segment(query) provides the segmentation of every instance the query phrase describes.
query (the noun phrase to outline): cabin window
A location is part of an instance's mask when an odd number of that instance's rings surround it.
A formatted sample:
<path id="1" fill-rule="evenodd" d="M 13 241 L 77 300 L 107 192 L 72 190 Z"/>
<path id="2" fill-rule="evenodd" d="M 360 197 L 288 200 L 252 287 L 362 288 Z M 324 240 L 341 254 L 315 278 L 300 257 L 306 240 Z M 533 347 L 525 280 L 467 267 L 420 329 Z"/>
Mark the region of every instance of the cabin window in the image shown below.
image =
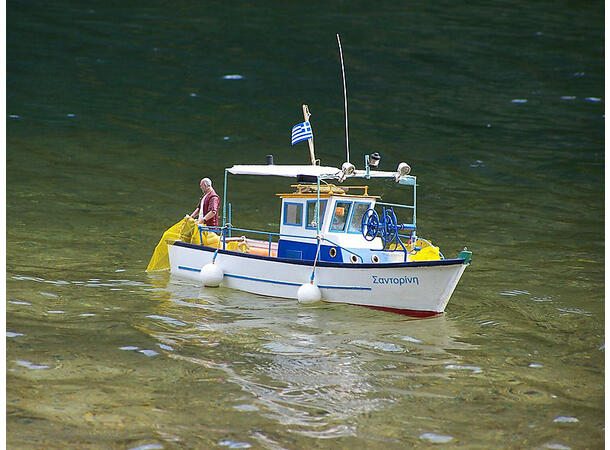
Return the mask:
<path id="1" fill-rule="evenodd" d="M 351 220 L 348 229 L 348 233 L 360 233 L 362 225 L 362 219 L 364 214 L 370 207 L 370 203 L 356 202 L 354 206 Z"/>
<path id="2" fill-rule="evenodd" d="M 337 201 L 335 205 L 332 223 L 330 227 L 330 231 L 343 232 L 345 231 L 348 218 L 349 218 L 352 202 L 341 201 Z"/>
<path id="3" fill-rule="evenodd" d="M 307 201 L 306 224 L 306 228 L 311 229 L 317 229 L 316 222 L 316 211 L 318 203 L 316 199 L 315 201 Z M 325 210 L 327 205 L 327 200 L 320 200 L 320 211 L 319 215 L 320 225 L 325 222 L 324 221 Z"/>
<path id="4" fill-rule="evenodd" d="M 283 224 L 285 225 L 302 226 L 303 210 L 303 205 L 299 203 L 285 203 L 284 208 L 284 219 Z"/>

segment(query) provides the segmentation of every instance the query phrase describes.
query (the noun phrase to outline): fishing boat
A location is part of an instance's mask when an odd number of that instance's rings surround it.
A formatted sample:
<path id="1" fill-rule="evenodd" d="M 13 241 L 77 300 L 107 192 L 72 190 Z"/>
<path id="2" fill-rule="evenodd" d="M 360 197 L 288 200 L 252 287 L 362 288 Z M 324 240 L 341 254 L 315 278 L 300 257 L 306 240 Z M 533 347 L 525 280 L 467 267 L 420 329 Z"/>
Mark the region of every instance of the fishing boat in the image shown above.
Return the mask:
<path id="1" fill-rule="evenodd" d="M 420 317 L 432 316 L 443 312 L 463 273 L 471 261 L 472 253 L 465 248 L 454 258 L 446 258 L 431 241 L 419 236 L 417 230 L 417 180 L 406 161 L 399 163 L 395 171 L 378 171 L 380 156 L 377 152 L 364 157 L 364 168 L 358 169 L 350 162 L 347 122 L 347 98 L 341 46 L 337 35 L 341 57 L 345 103 L 346 135 L 346 161 L 340 168 L 320 165 L 320 161 L 315 158 L 309 108 L 303 104 L 304 121 L 292 128 L 292 144 L 306 140 L 309 144 L 311 165 L 275 165 L 270 154 L 265 165 L 234 165 L 225 169 L 222 217 L 222 224 L 217 227 L 206 227 L 187 217 L 166 232 L 159 243 L 147 270 L 169 269 L 173 276 L 185 278 L 209 287 L 221 286 L 261 295 L 294 299 L 306 304 L 320 301 L 358 305 Z M 276 194 L 282 200 L 279 214 L 279 232 L 236 227 L 232 223 L 232 209 L 228 189 L 230 176 L 284 177 L 292 180 L 286 192 Z M 386 203 L 365 184 L 379 179 L 389 180 L 405 191 L 405 203 Z"/>

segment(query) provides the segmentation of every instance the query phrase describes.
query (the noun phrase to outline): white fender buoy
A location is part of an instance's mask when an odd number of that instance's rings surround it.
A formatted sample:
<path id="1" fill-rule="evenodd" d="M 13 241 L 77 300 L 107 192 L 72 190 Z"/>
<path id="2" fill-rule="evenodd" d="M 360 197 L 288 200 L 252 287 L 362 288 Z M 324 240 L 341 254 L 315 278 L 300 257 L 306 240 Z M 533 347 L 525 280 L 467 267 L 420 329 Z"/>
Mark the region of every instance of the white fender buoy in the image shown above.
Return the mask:
<path id="1" fill-rule="evenodd" d="M 298 288 L 297 294 L 297 298 L 300 303 L 305 304 L 309 304 L 317 302 L 321 300 L 321 292 L 317 285 L 310 283 L 305 283 Z"/>
<path id="2" fill-rule="evenodd" d="M 200 278 L 204 286 L 215 287 L 219 286 L 223 279 L 224 274 L 221 268 L 217 265 L 213 263 L 204 265 L 200 272 Z"/>

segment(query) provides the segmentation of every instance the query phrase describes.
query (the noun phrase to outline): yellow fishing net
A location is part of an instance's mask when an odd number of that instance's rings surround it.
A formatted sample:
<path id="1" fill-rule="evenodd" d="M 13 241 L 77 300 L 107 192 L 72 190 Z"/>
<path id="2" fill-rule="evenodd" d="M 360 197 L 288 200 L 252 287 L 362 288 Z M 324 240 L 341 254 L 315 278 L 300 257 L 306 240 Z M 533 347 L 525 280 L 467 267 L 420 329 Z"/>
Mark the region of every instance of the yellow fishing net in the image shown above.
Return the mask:
<path id="1" fill-rule="evenodd" d="M 417 239 L 417 241 L 406 245 L 407 250 L 410 254 L 409 261 L 428 261 L 441 260 L 439 247 L 432 245 L 427 240 Z M 400 249 L 403 247 L 395 243 L 389 246 L 390 250 Z M 421 249 L 419 251 L 415 251 L 416 247 Z"/>
<path id="2" fill-rule="evenodd" d="M 168 245 L 175 241 L 179 241 L 217 248 L 220 241 L 219 236 L 215 233 L 207 231 L 199 231 L 196 221 L 190 217 L 186 217 L 182 220 L 166 230 L 155 249 L 145 272 L 164 270 L 170 269 L 168 250 Z"/>
<path id="3" fill-rule="evenodd" d="M 410 257 L 410 261 L 428 261 L 439 260 L 441 259 L 439 251 L 439 247 L 430 245 L 424 247 L 419 251 Z"/>

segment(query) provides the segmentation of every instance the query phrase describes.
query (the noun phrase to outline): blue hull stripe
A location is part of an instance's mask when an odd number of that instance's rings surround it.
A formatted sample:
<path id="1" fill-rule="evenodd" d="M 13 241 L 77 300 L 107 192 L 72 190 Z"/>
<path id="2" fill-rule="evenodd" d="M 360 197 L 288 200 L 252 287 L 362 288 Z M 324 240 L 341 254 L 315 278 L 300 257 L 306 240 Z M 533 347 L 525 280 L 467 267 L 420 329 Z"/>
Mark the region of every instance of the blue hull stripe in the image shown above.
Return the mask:
<path id="1" fill-rule="evenodd" d="M 296 283 L 278 281 L 263 279 L 250 277 L 231 274 L 226 274 L 223 276 L 234 278 L 242 279 L 251 281 L 255 281 L 268 283 L 284 285 L 295 286 L 300 286 L 300 284 Z"/>
<path id="2" fill-rule="evenodd" d="M 178 269 L 189 271 L 195 272 L 199 272 L 202 270 L 184 266 L 178 266 Z"/>
<path id="3" fill-rule="evenodd" d="M 275 284 L 293 286 L 298 287 L 302 285 L 298 283 L 287 282 L 257 278 L 238 275 L 232 274 L 224 274 L 224 276 L 232 278 L 242 279 L 244 280 L 261 282 Z M 319 288 L 322 289 L 332 289 L 355 290 L 372 290 L 368 287 L 361 287 L 339 286 L 328 286 L 320 285 Z M 200 269 L 197 269 L 185 266 L 178 266 L 178 269 L 194 272 L 200 272 Z"/>
<path id="4" fill-rule="evenodd" d="M 327 286 L 319 285 L 318 287 L 321 289 L 333 289 L 352 290 L 367 290 L 369 291 L 373 289 L 369 287 L 360 287 L 340 286 Z"/>

